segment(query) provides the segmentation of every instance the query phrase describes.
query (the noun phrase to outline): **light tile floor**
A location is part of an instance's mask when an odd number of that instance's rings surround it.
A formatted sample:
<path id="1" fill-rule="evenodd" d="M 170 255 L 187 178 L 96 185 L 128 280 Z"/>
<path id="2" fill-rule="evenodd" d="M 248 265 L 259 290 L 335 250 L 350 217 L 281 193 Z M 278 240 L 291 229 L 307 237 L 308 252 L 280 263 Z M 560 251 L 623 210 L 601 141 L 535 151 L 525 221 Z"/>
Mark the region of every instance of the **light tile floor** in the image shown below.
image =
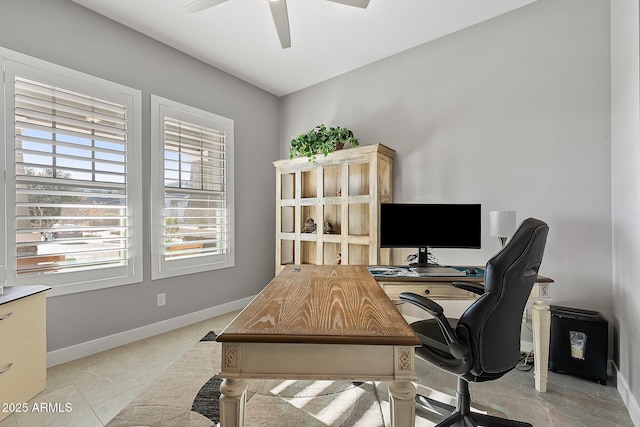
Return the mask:
<path id="1" fill-rule="evenodd" d="M 52 367 L 47 369 L 47 387 L 28 403 L 29 412 L 23 413 L 15 413 L 0 422 L 0 427 L 100 427 L 104 425 L 139 394 L 142 390 L 170 366 L 188 349 L 208 332 L 213 330 L 219 333 L 239 312 L 233 312 L 227 314 L 86 357 Z M 32 410 L 34 403 L 60 403 L 62 407 L 67 403 L 71 404 L 71 411 L 66 413 L 36 412 Z"/>
<path id="2" fill-rule="evenodd" d="M 14 413 L 0 423 L 0 427 L 102 427 L 196 342 L 211 330 L 219 332 L 238 314 L 234 312 L 93 355 L 49 368 L 46 389 L 28 403 L 29 411 L 25 413 Z M 550 380 L 547 393 L 537 393 L 533 387 L 533 371 L 523 372 L 514 370 L 499 380 L 470 386 L 474 408 L 531 422 L 537 427 L 591 427 L 595 426 L 634 427 L 612 380 L 607 386 L 565 375 L 550 373 Z M 420 382 L 419 390 L 446 399 L 455 393 L 455 377 L 419 361 L 417 365 Z M 419 410 L 415 427 L 432 427 L 442 416 Z M 69 412 L 33 412 L 33 404 L 58 403 L 62 409 L 68 402 L 71 408 Z M 385 382 L 377 385 L 382 399 L 388 402 Z M 383 411 L 388 421 L 388 405 L 383 404 Z"/>

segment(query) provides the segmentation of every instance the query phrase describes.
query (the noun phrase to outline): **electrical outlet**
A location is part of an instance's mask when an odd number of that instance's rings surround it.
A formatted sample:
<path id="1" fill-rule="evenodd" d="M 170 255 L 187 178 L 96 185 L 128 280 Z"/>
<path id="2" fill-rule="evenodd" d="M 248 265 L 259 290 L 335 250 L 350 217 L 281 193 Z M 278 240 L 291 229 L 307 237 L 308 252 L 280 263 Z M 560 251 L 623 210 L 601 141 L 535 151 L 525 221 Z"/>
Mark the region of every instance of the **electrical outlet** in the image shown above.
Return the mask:
<path id="1" fill-rule="evenodd" d="M 549 285 L 546 283 L 542 283 L 538 286 L 540 286 L 540 297 L 544 298 L 548 298 L 550 296 L 549 291 Z"/>
<path id="2" fill-rule="evenodd" d="M 157 305 L 158 307 L 166 305 L 166 294 L 164 293 L 160 293 L 162 294 L 157 294 Z"/>

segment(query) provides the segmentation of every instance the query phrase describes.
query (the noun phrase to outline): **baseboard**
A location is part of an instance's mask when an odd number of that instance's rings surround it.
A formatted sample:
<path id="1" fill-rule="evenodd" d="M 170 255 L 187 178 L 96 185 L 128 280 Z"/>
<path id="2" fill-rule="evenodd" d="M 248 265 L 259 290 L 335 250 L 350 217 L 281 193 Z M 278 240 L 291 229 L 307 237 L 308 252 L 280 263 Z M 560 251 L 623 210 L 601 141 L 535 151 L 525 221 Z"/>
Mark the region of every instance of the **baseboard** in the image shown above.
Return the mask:
<path id="1" fill-rule="evenodd" d="M 240 300 L 234 301 L 210 308 L 137 328 L 56 350 L 47 353 L 47 367 L 53 366 L 123 345 L 142 339 L 183 327 L 243 308 L 255 297 L 251 296 Z"/>
<path id="2" fill-rule="evenodd" d="M 638 403 L 632 393 L 626 380 L 620 373 L 616 365 L 614 363 L 613 366 L 614 370 L 615 368 L 617 389 L 622 399 L 626 406 L 631 419 L 635 427 L 640 427 L 640 407 Z"/>

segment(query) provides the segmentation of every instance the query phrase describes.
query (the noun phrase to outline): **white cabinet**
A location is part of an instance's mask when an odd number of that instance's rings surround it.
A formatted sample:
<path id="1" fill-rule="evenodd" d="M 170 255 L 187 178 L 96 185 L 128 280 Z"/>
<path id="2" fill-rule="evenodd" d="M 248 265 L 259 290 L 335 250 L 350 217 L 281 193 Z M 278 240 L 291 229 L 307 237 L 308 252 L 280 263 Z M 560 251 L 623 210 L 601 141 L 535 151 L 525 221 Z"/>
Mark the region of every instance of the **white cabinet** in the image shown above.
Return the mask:
<path id="1" fill-rule="evenodd" d="M 276 275 L 288 264 L 304 264 L 327 265 L 336 264 L 338 259 L 343 264 L 377 265 L 390 263 L 390 249 L 379 249 L 378 232 L 380 202 L 392 202 L 392 168 L 395 151 L 381 144 L 374 144 L 335 151 L 327 156 L 319 155 L 314 163 L 303 157 L 277 161 L 273 163 L 276 168 Z M 316 230 L 311 232 L 305 227 L 309 218 L 316 223 Z M 325 232 L 326 223 L 331 223 L 331 232 Z"/>
<path id="2" fill-rule="evenodd" d="M 25 403 L 46 387 L 46 304 L 45 291 L 50 287 L 42 286 L 17 286 L 4 288 L 4 293 L 0 297 L 0 403 Z M 0 412 L 0 421 L 8 416 L 9 412 Z"/>

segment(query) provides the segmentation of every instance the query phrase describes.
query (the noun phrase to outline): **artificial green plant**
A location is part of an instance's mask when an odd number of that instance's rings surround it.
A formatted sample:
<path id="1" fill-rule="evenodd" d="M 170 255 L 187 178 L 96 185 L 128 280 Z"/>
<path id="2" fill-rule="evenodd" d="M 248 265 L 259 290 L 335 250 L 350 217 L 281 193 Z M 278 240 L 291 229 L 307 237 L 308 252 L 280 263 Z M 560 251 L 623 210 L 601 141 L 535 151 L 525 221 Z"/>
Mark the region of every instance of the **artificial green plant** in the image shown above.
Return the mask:
<path id="1" fill-rule="evenodd" d="M 333 127 L 327 128 L 323 123 L 307 132 L 299 135 L 291 140 L 290 155 L 291 159 L 300 155 L 308 157 L 308 161 L 316 161 L 316 154 L 324 154 L 325 156 L 334 151 L 341 148 L 347 143 L 353 146 L 359 146 L 359 141 L 354 136 L 352 131 L 343 127 Z"/>

